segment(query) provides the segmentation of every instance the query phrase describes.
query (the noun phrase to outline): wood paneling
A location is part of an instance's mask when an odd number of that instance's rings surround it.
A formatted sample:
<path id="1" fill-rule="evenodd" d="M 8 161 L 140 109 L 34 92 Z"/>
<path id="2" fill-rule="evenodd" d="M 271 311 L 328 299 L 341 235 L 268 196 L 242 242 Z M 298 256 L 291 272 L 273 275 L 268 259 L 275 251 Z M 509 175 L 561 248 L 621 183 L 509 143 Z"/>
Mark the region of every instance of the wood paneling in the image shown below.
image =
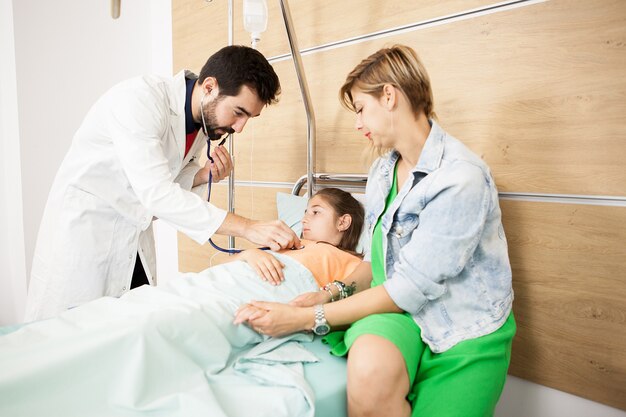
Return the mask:
<path id="1" fill-rule="evenodd" d="M 519 331 L 514 340 L 510 374 L 626 410 L 626 244 L 626 208 L 615 207 L 541 203 L 502 200 L 503 220 L 508 239 L 515 294 L 514 311 Z"/>
<path id="2" fill-rule="evenodd" d="M 235 191 L 235 202 L 237 214 L 257 220 L 277 220 L 276 197 L 276 192 L 283 192 L 288 193 L 292 190 L 277 188 L 266 188 L 242 186 L 236 186 Z M 212 265 L 216 265 L 228 259 L 228 254 L 220 253 L 214 249 L 207 243 L 200 245 L 182 233 L 178 233 L 179 261 L 179 271 L 184 272 L 198 272 L 207 268 Z M 227 207 L 227 186 L 220 183 L 212 187 L 211 202 L 220 207 Z M 213 241 L 221 247 L 228 248 L 228 237 L 215 235 Z M 236 248 L 248 248 L 257 247 L 244 239 L 236 239 Z"/>
<path id="3" fill-rule="evenodd" d="M 289 0 L 289 4 L 294 26 L 300 49 L 304 49 L 386 29 L 447 16 L 452 14 L 498 3 L 492 0 L 423 0 L 418 3 L 402 0 L 373 1 L 297 0 Z M 210 53 L 227 44 L 228 40 L 227 1 L 215 1 L 208 3 L 203 0 L 173 0 L 174 61 L 175 70 L 200 68 Z M 290 52 L 284 23 L 278 0 L 268 0 L 268 30 L 262 34 L 259 49 L 265 56 L 272 57 Z M 234 1 L 234 44 L 250 45 L 250 37 L 243 27 L 242 2 Z M 349 15 L 349 25 L 345 20 Z"/>
<path id="4" fill-rule="evenodd" d="M 203 0 L 172 0 L 173 59 L 174 73 L 184 69 L 189 69 L 198 73 L 210 55 L 227 44 L 227 32 L 228 18 L 226 1 L 207 2 Z"/>
<path id="5" fill-rule="evenodd" d="M 398 42 L 413 46 L 421 55 L 430 73 L 434 85 L 436 108 L 443 126 L 485 159 L 492 168 L 500 191 L 626 196 L 626 168 L 623 157 L 626 153 L 626 78 L 623 74 L 626 67 L 626 2 L 614 1 L 574 2 L 556 1 L 529 6 L 305 56 L 304 60 L 317 118 L 318 138 L 316 170 L 330 172 L 366 172 L 360 157 L 365 142 L 353 128 L 353 116 L 338 105 L 337 92 L 345 76 L 363 57 L 389 43 Z M 306 119 L 291 60 L 274 64 L 285 88 L 280 104 L 266 110 L 259 120 L 252 122 L 237 140 L 237 155 L 250 155 L 250 148 L 254 146 L 252 176 L 246 176 L 246 167 L 238 178 L 265 181 L 293 181 L 305 173 Z M 247 157 L 239 157 L 240 166 L 245 166 Z"/>

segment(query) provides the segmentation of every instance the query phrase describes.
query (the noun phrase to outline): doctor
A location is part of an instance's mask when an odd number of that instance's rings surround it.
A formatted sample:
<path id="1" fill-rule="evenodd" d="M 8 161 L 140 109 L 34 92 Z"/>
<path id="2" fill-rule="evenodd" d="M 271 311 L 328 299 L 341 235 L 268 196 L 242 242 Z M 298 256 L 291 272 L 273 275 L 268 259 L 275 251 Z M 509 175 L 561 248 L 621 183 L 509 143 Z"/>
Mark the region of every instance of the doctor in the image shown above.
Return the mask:
<path id="1" fill-rule="evenodd" d="M 189 190 L 194 186 L 207 183 L 211 172 L 214 183 L 224 178 L 232 171 L 232 159 L 222 145 L 214 149 L 210 159 L 202 168 L 197 162 L 204 148 L 206 139 L 216 140 L 228 133 L 241 132 L 249 118 L 259 116 L 264 106 L 275 103 L 280 92 L 279 79 L 268 61 L 256 50 L 242 46 L 230 46 L 222 49 L 208 59 L 198 76 L 184 70 L 172 78 L 145 76 L 128 80 L 113 87 L 93 105 L 78 130 L 53 183 L 41 224 L 34 256 L 28 294 L 25 321 L 48 318 L 72 307 L 102 296 L 119 296 L 137 285 L 156 283 L 156 267 L 152 220 L 157 217 L 202 244 L 215 233 L 242 237 L 256 244 L 270 247 L 275 250 L 300 245 L 297 236 L 282 222 L 262 222 L 250 220 L 217 208 Z"/>

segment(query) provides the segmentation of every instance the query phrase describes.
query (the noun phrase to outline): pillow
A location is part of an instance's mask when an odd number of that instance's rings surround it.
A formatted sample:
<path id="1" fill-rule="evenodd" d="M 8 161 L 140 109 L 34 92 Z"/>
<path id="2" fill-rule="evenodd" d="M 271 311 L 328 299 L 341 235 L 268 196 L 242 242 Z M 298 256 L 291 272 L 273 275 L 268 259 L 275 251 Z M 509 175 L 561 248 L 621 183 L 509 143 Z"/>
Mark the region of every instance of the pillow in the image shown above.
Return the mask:
<path id="1" fill-rule="evenodd" d="M 278 218 L 287 224 L 299 236 L 301 236 L 302 230 L 302 223 L 301 221 L 307 207 L 308 198 L 303 196 L 297 196 L 289 193 L 277 192 L 276 197 L 276 201 L 278 214 Z"/>
<path id="2" fill-rule="evenodd" d="M 307 206 L 308 198 L 303 196 L 297 196 L 289 193 L 277 192 L 276 197 L 277 208 L 278 214 L 278 218 L 284 222 L 300 237 L 302 233 L 302 220 Z M 363 253 L 364 249 L 369 243 L 369 237 L 367 233 L 365 224 L 357 245 L 356 252 Z M 352 195 L 365 207 L 365 194 L 356 193 Z"/>

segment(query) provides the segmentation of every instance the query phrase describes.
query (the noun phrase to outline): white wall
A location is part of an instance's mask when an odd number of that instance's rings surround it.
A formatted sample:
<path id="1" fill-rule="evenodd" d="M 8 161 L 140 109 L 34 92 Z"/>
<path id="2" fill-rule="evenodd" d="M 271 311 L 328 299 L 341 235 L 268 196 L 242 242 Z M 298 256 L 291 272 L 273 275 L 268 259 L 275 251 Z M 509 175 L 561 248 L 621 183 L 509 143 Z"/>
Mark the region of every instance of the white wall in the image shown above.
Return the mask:
<path id="1" fill-rule="evenodd" d="M 496 409 L 495 417 L 626 417 L 626 411 L 620 410 L 560 391 L 540 385 L 509 375 L 501 398 Z"/>
<path id="2" fill-rule="evenodd" d="M 20 158 L 19 124 L 18 115 L 18 97 L 16 85 L 15 55 L 13 29 L 13 9 L 11 0 L 0 0 L 0 80 L 0 271 L 0 325 L 15 323 L 21 318 L 26 294 L 26 266 L 24 250 L 23 217 Z"/>

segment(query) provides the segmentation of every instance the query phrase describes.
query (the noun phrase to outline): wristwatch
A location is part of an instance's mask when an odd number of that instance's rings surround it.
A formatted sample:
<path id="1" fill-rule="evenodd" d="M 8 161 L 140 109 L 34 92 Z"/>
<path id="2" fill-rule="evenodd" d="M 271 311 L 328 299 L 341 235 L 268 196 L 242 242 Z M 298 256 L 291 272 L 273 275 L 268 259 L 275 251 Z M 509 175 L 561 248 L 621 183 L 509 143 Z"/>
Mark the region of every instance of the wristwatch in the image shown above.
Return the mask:
<path id="1" fill-rule="evenodd" d="M 325 335 L 330 332 L 330 327 L 325 317 L 323 305 L 320 304 L 315 306 L 315 323 L 312 329 L 313 333 L 321 336 Z"/>

